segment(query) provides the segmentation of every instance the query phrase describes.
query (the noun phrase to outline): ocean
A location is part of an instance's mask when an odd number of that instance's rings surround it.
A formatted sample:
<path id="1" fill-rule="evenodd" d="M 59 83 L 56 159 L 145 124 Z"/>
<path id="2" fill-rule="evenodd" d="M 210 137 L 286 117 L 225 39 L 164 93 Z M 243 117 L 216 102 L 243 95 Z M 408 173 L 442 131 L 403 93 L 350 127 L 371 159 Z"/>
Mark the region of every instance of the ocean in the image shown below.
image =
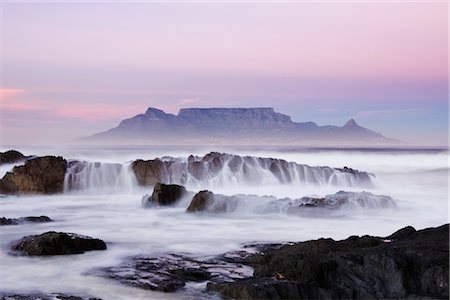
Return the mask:
<path id="1" fill-rule="evenodd" d="M 95 271 L 100 268 L 115 266 L 135 255 L 181 254 L 195 258 L 206 258 L 242 248 L 246 243 L 285 242 L 296 242 L 322 238 L 344 239 L 352 235 L 368 235 L 386 236 L 405 226 L 412 226 L 418 229 L 442 225 L 449 222 L 449 178 L 448 149 L 344 149 L 261 147 L 248 148 L 126 147 L 34 147 L 15 147 L 26 155 L 60 155 L 69 160 L 78 160 L 101 163 L 67 183 L 64 193 L 55 195 L 7 196 L 0 198 L 0 216 L 11 218 L 46 215 L 56 222 L 2 227 L 0 233 L 0 293 L 60 292 L 93 296 L 105 299 L 196 299 L 206 283 L 188 285 L 175 294 L 167 294 L 121 285 L 115 281 L 98 276 Z M 256 164 L 253 173 L 237 176 L 226 171 L 212 175 L 206 180 L 186 180 L 185 187 L 194 193 L 204 189 L 223 195 L 241 195 L 238 204 L 232 211 L 221 213 L 185 213 L 191 198 L 184 199 L 172 207 L 144 207 L 141 202 L 144 195 L 152 193 L 152 188 L 139 186 L 129 165 L 136 159 L 150 159 L 165 157 L 183 163 L 191 155 L 203 156 L 212 150 L 233 155 L 283 159 L 289 162 L 316 167 L 351 168 L 370 173 L 372 185 L 362 186 L 345 178 L 328 178 L 323 168 L 313 168 L 296 181 L 280 183 Z M 10 244 L 26 235 L 43 233 L 47 231 L 73 232 L 102 239 L 108 244 L 108 250 L 87 252 L 81 255 L 34 257 L 11 255 Z M 296 199 L 306 196 L 323 197 L 340 191 L 361 192 L 390 196 L 397 203 L 393 208 L 380 205 L 366 205 L 346 206 L 329 213 L 289 213 L 282 204 L 284 198 Z M 14 165 L 2 165 L 0 169 L 1 177 Z"/>

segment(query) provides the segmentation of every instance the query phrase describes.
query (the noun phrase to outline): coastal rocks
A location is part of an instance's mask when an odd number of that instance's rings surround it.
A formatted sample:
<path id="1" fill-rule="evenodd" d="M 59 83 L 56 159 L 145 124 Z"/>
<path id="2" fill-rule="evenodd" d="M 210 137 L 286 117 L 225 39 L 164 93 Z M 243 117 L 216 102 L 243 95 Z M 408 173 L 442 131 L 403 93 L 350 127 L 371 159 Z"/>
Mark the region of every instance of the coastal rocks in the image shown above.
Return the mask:
<path id="1" fill-rule="evenodd" d="M 234 155 L 225 153 L 212 152 L 202 156 L 190 156 L 186 159 L 181 158 L 165 157 L 152 160 L 137 160 L 132 163 L 132 169 L 140 186 L 153 186 L 158 182 L 169 184 L 187 184 L 195 186 L 215 186 L 227 183 L 233 185 L 288 184 L 333 185 L 355 187 L 372 187 L 373 183 L 371 178 L 373 175 L 368 173 L 351 169 L 337 169 L 325 166 L 315 167 L 286 161 L 281 159 Z"/>
<path id="2" fill-rule="evenodd" d="M 331 299 L 418 298 L 449 299 L 449 224 L 438 227 L 415 231 L 411 227 L 403 229 L 386 238 L 366 236 L 361 237 L 353 236 L 345 240 L 337 241 L 330 239 L 322 239 L 282 246 L 277 249 L 269 249 L 264 253 L 253 256 L 243 260 L 255 269 L 253 277 L 232 283 L 208 283 L 208 290 L 219 292 L 223 296 L 238 299 Z"/>
<path id="3" fill-rule="evenodd" d="M 187 212 L 194 212 L 207 210 L 205 209 L 214 202 L 214 194 L 209 191 L 205 190 L 197 193 L 193 198 L 188 208 L 187 207 Z"/>
<path id="4" fill-rule="evenodd" d="M 207 190 L 204 190 L 197 193 L 193 198 L 189 206 L 186 211 L 189 213 L 198 212 L 223 213 L 234 211 L 238 206 L 240 199 L 236 196 L 215 195 L 215 194 Z"/>
<path id="5" fill-rule="evenodd" d="M 214 282 L 218 283 L 233 282 L 238 279 L 242 279 L 251 276 L 251 268 L 246 266 L 232 263 L 217 259 L 212 259 L 200 260 L 177 254 L 167 254 L 158 256 L 139 256 L 133 257 L 128 261 L 120 266 L 107 268 L 99 270 L 99 275 L 116 280 L 124 284 L 144 289 L 166 292 L 174 292 L 185 286 L 189 282 Z"/>
<path id="6" fill-rule="evenodd" d="M 359 208 L 396 208 L 396 203 L 391 197 L 382 195 L 375 195 L 371 193 L 367 192 L 353 192 L 339 191 L 338 193 L 326 196 L 321 198 L 309 197 L 304 197 L 299 200 L 301 203 L 297 208 L 309 207 L 310 208 L 324 208 L 335 209 L 344 207 L 352 209 Z"/>
<path id="7" fill-rule="evenodd" d="M 132 162 L 132 170 L 133 170 L 139 185 L 144 186 L 155 186 L 157 182 L 171 183 L 169 179 L 169 173 L 168 169 L 172 163 L 169 161 L 163 161 L 159 159 L 149 160 L 145 161 L 140 159 Z"/>
<path id="8" fill-rule="evenodd" d="M 100 298 L 85 296 L 78 296 L 65 294 L 61 293 L 43 294 L 19 294 L 15 293 L 17 294 L 0 294 L 0 299 L 3 300 L 101 300 Z"/>
<path id="9" fill-rule="evenodd" d="M 158 182 L 155 186 L 153 192 L 151 196 L 144 196 L 142 200 L 144 206 L 150 206 L 154 205 L 163 206 L 167 206 L 176 204 L 179 200 L 188 194 L 188 191 L 182 186 L 174 184 L 163 184 Z"/>
<path id="10" fill-rule="evenodd" d="M 67 167 L 67 161 L 61 157 L 49 156 L 44 156 L 31 159 L 26 161 L 24 165 L 14 167 L 12 171 L 7 173 L 0 181 L 0 193 L 9 194 L 19 193 L 20 194 L 24 193 L 47 194 L 57 193 L 63 191 L 65 174 Z"/>
<path id="11" fill-rule="evenodd" d="M 25 223 L 39 223 L 54 222 L 49 217 L 45 216 L 27 216 L 29 217 L 13 218 L 9 218 L 1 217 L 0 220 L 0 225 L 17 225 Z"/>
<path id="12" fill-rule="evenodd" d="M 12 250 L 20 251 L 29 256 L 42 255 L 54 255 L 77 254 L 81 254 L 86 251 L 97 250 L 106 250 L 106 245 L 104 241 L 97 239 L 72 233 L 55 232 L 48 232 L 38 235 L 33 235 L 24 237 L 12 246 Z"/>
<path id="13" fill-rule="evenodd" d="M 26 159 L 26 157 L 21 153 L 15 150 L 11 150 L 4 152 L 0 152 L 0 165 L 5 164 L 9 164 L 13 163 Z"/>

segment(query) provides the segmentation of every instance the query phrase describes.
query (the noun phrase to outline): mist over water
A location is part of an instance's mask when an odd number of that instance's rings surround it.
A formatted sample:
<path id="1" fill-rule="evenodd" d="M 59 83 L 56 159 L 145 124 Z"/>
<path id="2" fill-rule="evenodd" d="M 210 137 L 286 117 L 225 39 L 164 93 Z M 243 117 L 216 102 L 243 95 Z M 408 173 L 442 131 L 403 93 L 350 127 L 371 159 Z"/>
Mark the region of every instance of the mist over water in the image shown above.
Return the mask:
<path id="1" fill-rule="evenodd" d="M 186 188 L 194 193 L 206 187 L 216 194 L 238 195 L 237 207 L 229 212 L 217 214 L 207 213 L 189 214 L 185 212 L 191 198 L 182 199 L 175 207 L 145 208 L 141 205 L 142 195 L 151 194 L 152 189 L 138 186 L 129 166 L 134 159 L 153 159 L 157 157 L 171 157 L 183 163 L 190 154 L 204 156 L 211 149 L 153 148 L 136 148 L 34 149 L 17 149 L 27 155 L 60 155 L 69 160 L 85 161 L 78 171 L 66 175 L 65 193 L 51 196 L 9 196 L 0 199 L 1 216 L 12 217 L 48 215 L 55 223 L 29 224 L 2 227 L 0 247 L 0 292 L 67 292 L 87 294 L 108 299 L 123 299 L 131 296 L 135 299 L 152 299 L 195 298 L 195 288 L 189 288 L 179 293 L 167 295 L 119 285 L 114 281 L 98 277 L 91 271 L 98 267 L 107 267 L 119 264 L 127 257 L 140 254 L 153 255 L 168 253 L 180 253 L 194 257 L 206 257 L 241 248 L 243 243 L 301 241 L 326 237 L 337 239 L 366 234 L 385 236 L 405 226 L 411 225 L 418 229 L 448 223 L 448 150 L 430 151 L 415 150 L 403 151 L 299 149 L 278 150 L 256 149 L 224 149 L 220 151 L 242 156 L 271 157 L 310 166 L 347 167 L 374 174 L 371 178 L 373 187 L 350 184 L 347 180 L 321 181 L 296 180 L 281 184 L 263 172 L 263 181 L 232 180 L 229 174 L 216 181 L 205 182 L 185 181 Z M 80 255 L 45 257 L 31 257 L 13 256 L 8 253 L 10 243 L 26 235 L 43 233 L 51 230 L 77 233 L 102 239 L 107 242 L 108 250 L 88 252 Z M 293 201 L 305 196 L 324 196 L 334 194 L 340 190 L 356 192 L 366 191 L 376 195 L 385 195 L 393 198 L 396 206 L 368 205 L 343 207 L 330 213 L 287 213 L 282 199 L 288 197 Z M 11 166 L 3 166 L 0 170 L 3 175 Z"/>

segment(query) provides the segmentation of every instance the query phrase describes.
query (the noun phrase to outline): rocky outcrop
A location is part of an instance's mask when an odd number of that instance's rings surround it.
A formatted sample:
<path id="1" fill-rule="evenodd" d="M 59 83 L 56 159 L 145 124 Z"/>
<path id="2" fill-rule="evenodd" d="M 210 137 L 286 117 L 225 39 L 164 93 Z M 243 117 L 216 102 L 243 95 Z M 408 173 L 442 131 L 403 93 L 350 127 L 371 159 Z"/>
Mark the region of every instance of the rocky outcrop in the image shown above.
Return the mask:
<path id="1" fill-rule="evenodd" d="M 0 193 L 9 194 L 20 193 L 49 194 L 62 192 L 64 187 L 64 180 L 67 167 L 67 161 L 61 157 L 49 156 L 44 156 L 31 159 L 26 161 L 24 165 L 14 167 L 12 171 L 7 173 L 0 181 Z"/>
<path id="2" fill-rule="evenodd" d="M 209 186 L 221 183 L 257 185 L 262 184 L 299 184 L 322 185 L 333 185 L 355 187 L 372 187 L 373 183 L 371 178 L 373 175 L 366 172 L 350 169 L 337 169 L 325 166 L 315 167 L 286 161 L 281 159 L 234 155 L 223 153 L 212 152 L 202 156 L 190 156 L 186 159 L 169 157 L 159 158 L 152 160 L 137 160 L 132 163 L 132 169 L 140 186 L 153 186 L 158 182 L 169 184 L 190 184 L 198 186 Z"/>
<path id="3" fill-rule="evenodd" d="M 151 205 L 165 206 L 172 205 L 176 203 L 183 197 L 189 193 L 183 186 L 174 184 L 163 184 L 158 182 L 156 183 L 151 197 L 147 198 L 149 202 L 146 206 Z"/>
<path id="4" fill-rule="evenodd" d="M 214 202 L 215 198 L 213 193 L 207 190 L 203 190 L 203 191 L 198 192 L 193 198 L 188 208 L 187 207 L 187 212 L 192 212 L 205 211 L 209 205 L 210 206 Z"/>
<path id="5" fill-rule="evenodd" d="M 196 283 L 208 281 L 217 283 L 222 282 L 230 282 L 240 278 L 245 278 L 251 275 L 251 268 L 219 259 L 211 259 L 201 260 L 177 254 L 168 254 L 157 256 L 139 256 L 133 257 L 119 266 L 101 269 L 97 273 L 101 276 L 116 280 L 124 284 L 144 289 L 165 292 L 174 292 L 185 286 L 188 283 Z M 204 298 L 199 295 L 196 299 Z"/>
<path id="6" fill-rule="evenodd" d="M 230 196 L 215 194 L 208 190 L 204 190 L 197 193 L 193 198 L 187 210 L 188 213 L 197 212 L 221 213 L 237 211 L 241 207 L 245 209 L 253 208 L 252 212 L 261 213 L 283 213 L 306 216 L 324 216 L 340 209 L 354 210 L 381 209 L 392 209 L 397 207 L 396 202 L 391 197 L 382 195 L 377 195 L 367 192 L 353 192 L 339 191 L 338 193 L 321 197 L 304 197 L 296 199 L 286 198 L 278 199 L 272 196 L 263 196 L 239 194 Z"/>
<path id="7" fill-rule="evenodd" d="M 10 164 L 21 161 L 21 160 L 25 160 L 26 158 L 23 154 L 18 151 L 14 150 L 10 150 L 5 152 L 0 152 L 0 165 L 5 164 Z"/>
<path id="8" fill-rule="evenodd" d="M 17 293 L 13 294 L 0 294 L 0 299 L 3 300 L 102 300 L 99 298 L 87 296 L 79 296 L 71 294 L 58 293 L 44 294 L 36 294 L 38 293 L 32 294 L 22 294 Z"/>
<path id="9" fill-rule="evenodd" d="M 159 159 L 149 160 L 145 161 L 140 159 L 132 162 L 132 169 L 136 176 L 138 183 L 143 186 L 155 186 L 159 182 L 168 183 L 172 183 L 168 178 L 169 173 L 168 169 L 172 163 L 169 161 L 163 161 Z"/>
<path id="10" fill-rule="evenodd" d="M 410 227 L 405 228 L 386 238 L 367 236 L 359 237 L 353 236 L 341 241 L 335 241 L 331 239 L 322 239 L 270 248 L 263 253 L 245 258 L 243 262 L 254 267 L 254 274 L 252 278 L 230 283 L 208 283 L 208 290 L 219 292 L 222 296 L 238 299 L 378 299 L 382 298 L 395 299 L 414 298 L 449 299 L 449 224 L 417 231 Z"/>
<path id="11" fill-rule="evenodd" d="M 45 216 L 27 216 L 29 217 L 13 218 L 9 218 L 1 217 L 0 220 L 0 225 L 17 225 L 25 223 L 39 223 L 54 222 L 49 217 Z"/>
<path id="12" fill-rule="evenodd" d="M 45 255 L 81 254 L 87 251 L 96 250 L 106 250 L 106 245 L 104 241 L 97 239 L 72 233 L 54 232 L 52 231 L 37 235 L 26 236 L 13 245 L 11 249 L 17 251 L 21 251 L 23 254 L 32 256 Z"/>

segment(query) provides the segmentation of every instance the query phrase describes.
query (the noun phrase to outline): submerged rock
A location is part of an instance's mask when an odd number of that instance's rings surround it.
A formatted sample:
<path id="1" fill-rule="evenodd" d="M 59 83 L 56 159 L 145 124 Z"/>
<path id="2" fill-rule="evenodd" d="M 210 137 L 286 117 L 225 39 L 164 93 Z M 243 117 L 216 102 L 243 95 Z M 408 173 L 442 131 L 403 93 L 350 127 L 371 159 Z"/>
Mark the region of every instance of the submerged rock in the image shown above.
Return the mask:
<path id="1" fill-rule="evenodd" d="M 25 193 L 48 194 L 63 192 L 65 174 L 67 169 L 67 161 L 61 157 L 49 156 L 44 156 L 31 159 L 26 161 L 24 165 L 14 167 L 12 171 L 7 173 L 0 181 L 0 193 L 9 194 L 19 193 L 20 194 Z"/>
<path id="2" fill-rule="evenodd" d="M 0 294 L 0 299 L 3 300 L 102 300 L 99 298 L 87 296 L 78 296 L 60 293 L 44 294 L 19 294 L 15 293 L 17 294 Z"/>
<path id="3" fill-rule="evenodd" d="M 24 252 L 23 253 L 30 256 L 39 255 L 54 255 L 77 254 L 81 254 L 86 251 L 97 250 L 106 250 L 106 245 L 104 241 L 90 237 L 72 233 L 54 232 L 48 232 L 38 235 L 32 235 L 24 237 L 12 246 L 12 250 Z"/>
<path id="4" fill-rule="evenodd" d="M 13 218 L 9 218 L 1 217 L 0 220 L 0 225 L 16 225 L 24 223 L 37 223 L 54 222 L 49 217 L 45 216 L 27 216 L 29 217 Z"/>
<path id="5" fill-rule="evenodd" d="M 155 186 L 151 198 L 153 204 L 165 206 L 174 204 L 178 201 L 184 196 L 188 194 L 187 190 L 183 186 L 174 184 L 164 184 L 158 182 Z"/>
<path id="6" fill-rule="evenodd" d="M 26 158 L 21 152 L 14 150 L 10 150 L 5 152 L 0 152 L 0 165 L 5 164 L 11 164 L 25 159 Z"/>
<path id="7" fill-rule="evenodd" d="M 213 193 L 212 192 L 207 190 L 203 190 L 203 191 L 198 192 L 193 198 L 188 208 L 187 207 L 187 212 L 190 212 L 205 211 L 207 207 L 213 203 L 215 198 Z"/>
<path id="8" fill-rule="evenodd" d="M 372 174 L 352 169 L 339 169 L 328 167 L 315 167 L 286 161 L 281 159 L 234 155 L 225 153 L 212 152 L 202 156 L 195 156 L 191 155 L 186 159 L 169 157 L 157 158 L 153 160 L 137 160 L 132 163 L 132 168 L 139 184 L 143 186 L 153 186 L 158 182 L 169 184 L 201 183 L 200 185 L 229 181 L 235 183 L 258 185 L 268 181 L 279 184 L 300 183 L 327 185 L 372 187 L 373 183 L 371 178 Z"/>
<path id="9" fill-rule="evenodd" d="M 252 278 L 230 283 L 208 283 L 208 290 L 219 292 L 223 296 L 238 299 L 357 299 L 404 298 L 416 298 L 449 299 L 449 224 L 440 227 L 414 231 L 411 227 L 403 229 L 392 235 L 384 238 L 367 236 L 360 237 L 352 236 L 345 240 L 337 241 L 330 239 L 322 239 L 281 246 L 276 249 L 270 248 L 262 254 L 258 254 L 244 259 L 244 263 L 251 265 L 255 270 Z"/>
<path id="10" fill-rule="evenodd" d="M 106 268 L 98 270 L 99 275 L 116 280 L 124 284 L 144 289 L 166 292 L 174 292 L 185 286 L 189 282 L 203 282 L 207 281 L 214 282 L 232 282 L 235 280 L 245 278 L 251 276 L 251 268 L 217 259 L 212 259 L 200 260 L 177 254 L 168 254 L 157 256 L 138 256 L 130 258 L 130 260 L 119 266 L 115 267 Z"/>

